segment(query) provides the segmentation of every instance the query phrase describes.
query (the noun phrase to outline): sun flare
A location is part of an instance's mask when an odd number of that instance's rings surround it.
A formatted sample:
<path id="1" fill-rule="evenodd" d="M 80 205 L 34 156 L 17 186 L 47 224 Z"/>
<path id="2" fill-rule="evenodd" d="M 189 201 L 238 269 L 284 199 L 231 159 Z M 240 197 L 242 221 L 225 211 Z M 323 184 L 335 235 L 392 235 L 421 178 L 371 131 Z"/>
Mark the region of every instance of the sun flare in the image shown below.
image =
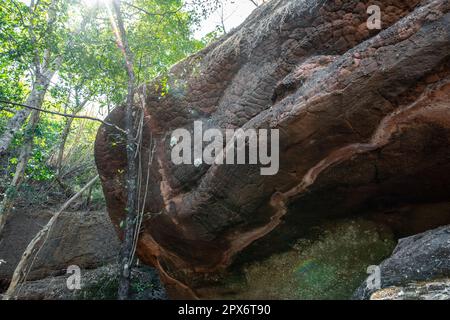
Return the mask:
<path id="1" fill-rule="evenodd" d="M 112 3 L 115 0 L 82 0 L 83 4 L 88 7 L 105 6 L 106 6 Z"/>

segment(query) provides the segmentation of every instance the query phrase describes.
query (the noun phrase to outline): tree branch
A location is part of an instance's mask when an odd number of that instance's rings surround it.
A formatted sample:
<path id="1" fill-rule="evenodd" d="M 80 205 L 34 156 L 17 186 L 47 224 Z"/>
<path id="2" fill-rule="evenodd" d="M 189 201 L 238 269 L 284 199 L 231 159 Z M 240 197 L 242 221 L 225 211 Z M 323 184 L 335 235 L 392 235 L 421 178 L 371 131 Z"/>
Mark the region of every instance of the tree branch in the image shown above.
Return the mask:
<path id="1" fill-rule="evenodd" d="M 152 16 L 164 16 L 177 13 L 184 7 L 182 6 L 174 11 L 170 11 L 159 13 L 153 13 L 148 11 L 133 4 L 128 2 L 121 2 L 124 4 L 141 12 L 147 15 Z"/>
<path id="2" fill-rule="evenodd" d="M 19 103 L 3 100 L 0 99 L 0 103 L 7 104 L 15 106 L 27 108 L 33 110 L 41 111 L 42 112 L 60 116 L 69 118 L 90 120 L 99 122 L 107 126 L 113 127 L 114 128 L 123 133 L 126 133 L 126 131 L 115 125 L 102 120 L 98 118 L 87 116 L 82 116 L 71 114 L 62 113 L 54 111 L 46 110 L 39 108 L 26 105 Z M 1 106 L 0 109 L 11 113 L 15 113 L 16 111 L 12 109 L 5 107 Z"/>

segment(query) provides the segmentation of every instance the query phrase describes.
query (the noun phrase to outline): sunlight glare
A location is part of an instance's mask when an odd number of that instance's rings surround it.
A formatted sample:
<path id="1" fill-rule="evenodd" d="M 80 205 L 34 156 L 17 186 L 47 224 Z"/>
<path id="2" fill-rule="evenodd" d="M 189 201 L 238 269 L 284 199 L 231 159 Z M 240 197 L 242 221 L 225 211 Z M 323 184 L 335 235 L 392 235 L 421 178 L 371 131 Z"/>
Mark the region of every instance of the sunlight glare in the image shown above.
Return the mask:
<path id="1" fill-rule="evenodd" d="M 107 6 L 113 2 L 115 0 L 82 0 L 82 2 L 85 6 L 90 7 L 103 6 Z"/>

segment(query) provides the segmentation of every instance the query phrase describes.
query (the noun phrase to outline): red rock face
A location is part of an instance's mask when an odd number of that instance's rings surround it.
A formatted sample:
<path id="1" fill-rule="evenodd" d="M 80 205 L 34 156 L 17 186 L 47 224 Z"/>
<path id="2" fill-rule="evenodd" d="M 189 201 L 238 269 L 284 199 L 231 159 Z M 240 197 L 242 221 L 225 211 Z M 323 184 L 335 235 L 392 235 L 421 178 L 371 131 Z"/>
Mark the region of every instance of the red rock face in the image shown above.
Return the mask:
<path id="1" fill-rule="evenodd" d="M 304 1 L 273 0 L 255 11 L 243 25 L 218 42 L 173 67 L 167 79 L 168 87 L 163 87 L 159 78 L 136 91 L 136 104 L 144 103 L 144 123 L 140 161 L 142 169 L 141 200 L 143 222 L 137 250 L 141 260 L 158 268 L 170 294 L 176 298 L 209 298 L 219 279 L 242 262 L 266 256 L 281 249 L 283 245 L 299 237 L 320 220 L 365 214 L 382 223 L 389 224 L 402 235 L 450 222 L 449 205 L 440 206 L 426 219 L 413 208 L 429 203 L 445 203 L 450 201 L 450 7 L 449 1 Z M 280 128 L 280 172 L 273 176 L 261 176 L 259 166 L 233 165 L 174 166 L 170 159 L 170 135 L 174 129 L 185 128 L 192 131 L 196 119 L 216 128 Z M 126 200 L 124 173 L 127 158 L 119 133 L 110 127 L 101 127 L 96 142 L 96 158 L 110 215 L 117 228 L 124 215 Z M 382 31 L 368 30 L 366 7 L 378 3 L 382 13 Z M 123 108 L 117 108 L 108 118 L 109 122 L 122 126 Z"/>

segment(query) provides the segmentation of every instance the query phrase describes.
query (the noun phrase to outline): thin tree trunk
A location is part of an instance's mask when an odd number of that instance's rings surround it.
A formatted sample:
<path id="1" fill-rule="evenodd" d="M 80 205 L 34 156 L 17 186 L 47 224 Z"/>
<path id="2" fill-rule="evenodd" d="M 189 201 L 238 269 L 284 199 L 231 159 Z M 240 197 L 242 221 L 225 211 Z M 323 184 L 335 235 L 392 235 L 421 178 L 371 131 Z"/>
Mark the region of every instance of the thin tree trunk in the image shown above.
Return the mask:
<path id="1" fill-rule="evenodd" d="M 89 189 L 86 197 L 85 207 L 87 211 L 89 211 L 89 207 L 91 202 L 92 191 L 94 186 L 93 184 Z"/>
<path id="2" fill-rule="evenodd" d="M 71 146 L 66 155 L 66 158 L 70 158 L 72 155 L 72 154 L 76 148 L 74 148 L 78 145 L 85 127 L 86 123 L 85 121 L 81 121 L 76 133 L 74 134 L 75 136 L 75 138 Z M 66 176 L 66 173 L 65 173 L 60 176 L 62 177 Z M 123 133 L 125 133 L 124 131 Z"/>
<path id="3" fill-rule="evenodd" d="M 61 174 L 62 164 L 62 163 L 64 155 L 65 146 L 71 127 L 74 118 L 67 118 L 65 126 L 61 134 L 61 140 L 60 142 L 58 156 L 56 165 L 57 171 L 56 169 L 56 174 L 59 178 Z"/>
<path id="4" fill-rule="evenodd" d="M 25 109 L 19 110 L 9 121 L 3 134 L 0 138 L 0 156 L 2 156 L 8 149 L 15 135 L 22 127 L 28 117 L 32 111 L 32 109 L 26 108 Z M 41 75 L 38 75 L 36 80 L 33 86 L 33 88 L 26 101 L 25 104 L 32 107 L 41 108 L 42 104 L 50 82 L 50 79 L 45 79 L 46 75 L 45 73 Z M 52 78 L 54 73 L 50 73 Z"/>
<path id="5" fill-rule="evenodd" d="M 98 180 L 98 175 L 89 182 L 76 194 L 63 205 L 52 217 L 48 222 L 31 241 L 24 252 L 14 272 L 11 282 L 7 291 L 2 300 L 9 300 L 14 296 L 17 287 L 22 281 L 26 281 L 27 272 L 32 269 L 32 264 L 35 260 L 40 250 L 44 245 L 51 231 L 53 226 L 61 214 L 67 209 L 69 205 L 77 199 Z M 31 260 L 31 265 L 28 264 Z"/>
<path id="6" fill-rule="evenodd" d="M 70 117 L 72 118 L 67 118 L 64 128 L 61 134 L 61 139 L 57 161 L 57 162 L 56 166 L 57 170 L 56 174 L 59 178 L 61 174 L 62 164 L 64 156 L 65 147 L 69 133 L 70 135 L 71 126 L 75 117 Z M 76 104 L 74 112 L 73 111 L 72 116 L 76 116 L 85 106 L 88 102 L 90 98 L 90 96 L 85 99 L 80 103 L 78 97 L 78 93 L 75 94 L 76 98 Z"/>
<path id="7" fill-rule="evenodd" d="M 42 57 L 42 63 L 38 47 L 36 34 L 34 28 L 33 21 L 28 22 L 28 32 L 34 53 L 32 67 L 35 73 L 35 78 L 31 92 L 28 97 L 25 104 L 34 107 L 41 108 L 44 98 L 54 74 L 59 67 L 62 61 L 62 60 L 59 56 L 52 64 L 51 57 L 51 51 L 48 49 L 44 50 Z M 3 134 L 0 138 L 0 156 L 2 156 L 8 149 L 15 135 L 22 127 L 32 110 L 26 108 L 17 112 L 9 121 Z M 50 4 L 48 12 L 47 22 L 49 34 L 56 20 L 56 13 L 58 0 L 53 0 Z M 34 16 L 36 7 L 35 2 L 32 0 L 29 6 L 30 16 Z M 23 26 L 27 24 L 22 20 Z"/>
<path id="8" fill-rule="evenodd" d="M 33 146 L 33 141 L 34 135 L 40 116 L 40 111 L 33 110 L 28 124 L 26 130 L 20 154 L 19 159 L 14 176 L 10 184 L 0 205 L 0 238 L 2 234 L 4 227 L 9 216 L 16 196 L 23 181 L 25 172 L 27 165 L 29 159 L 32 152 Z"/>
<path id="9" fill-rule="evenodd" d="M 224 6 L 224 5 L 223 1 L 221 1 L 220 6 L 221 14 L 220 12 L 221 24 L 222 28 L 224 33 L 227 34 L 227 29 L 225 25 Z"/>
<path id="10" fill-rule="evenodd" d="M 0 138 L 0 155 L 2 155 L 6 152 L 10 145 L 12 141 L 14 136 L 20 129 L 25 121 L 28 117 L 31 112 L 31 109 L 22 109 L 17 112 L 9 121 L 3 134 Z"/>
<path id="11" fill-rule="evenodd" d="M 6 192 L 4 197 L 0 205 L 0 238 L 9 215 L 16 195 L 21 185 L 29 158 L 32 153 L 34 133 L 38 123 L 40 112 L 44 99 L 52 78 L 61 65 L 62 61 L 62 56 L 58 56 L 52 61 L 52 53 L 50 49 L 45 49 L 41 57 L 38 49 L 37 40 L 32 21 L 29 21 L 29 33 L 31 41 L 31 45 L 34 50 L 34 59 L 33 66 L 35 74 L 35 79 L 31 93 L 26 101 L 26 105 L 37 109 L 30 111 L 30 108 L 26 108 L 16 113 L 8 124 L 5 132 L 0 139 L 0 156 L 8 149 L 14 136 L 23 125 L 31 112 L 31 116 L 26 129 L 26 130 L 18 164 L 12 181 Z M 47 20 L 48 30 L 52 29 L 56 19 L 57 4 L 60 0 L 53 0 L 49 7 Z M 29 7 L 31 16 L 33 16 L 35 8 L 33 0 Z"/>
<path id="12" fill-rule="evenodd" d="M 120 256 L 120 270 L 118 296 L 118 300 L 125 300 L 129 297 L 131 275 L 132 261 L 131 261 L 133 253 L 137 213 L 136 201 L 137 195 L 137 170 L 136 157 L 135 130 L 134 126 L 135 112 L 133 105 L 133 100 L 135 80 L 135 76 L 133 68 L 133 56 L 128 44 L 126 32 L 123 21 L 120 6 L 120 0 L 114 0 L 113 5 L 116 16 L 118 30 L 117 39 L 117 43 L 124 56 L 128 77 L 128 89 L 126 110 L 125 123 L 125 129 L 127 133 L 126 152 L 127 150 L 127 201 L 125 227 Z"/>

